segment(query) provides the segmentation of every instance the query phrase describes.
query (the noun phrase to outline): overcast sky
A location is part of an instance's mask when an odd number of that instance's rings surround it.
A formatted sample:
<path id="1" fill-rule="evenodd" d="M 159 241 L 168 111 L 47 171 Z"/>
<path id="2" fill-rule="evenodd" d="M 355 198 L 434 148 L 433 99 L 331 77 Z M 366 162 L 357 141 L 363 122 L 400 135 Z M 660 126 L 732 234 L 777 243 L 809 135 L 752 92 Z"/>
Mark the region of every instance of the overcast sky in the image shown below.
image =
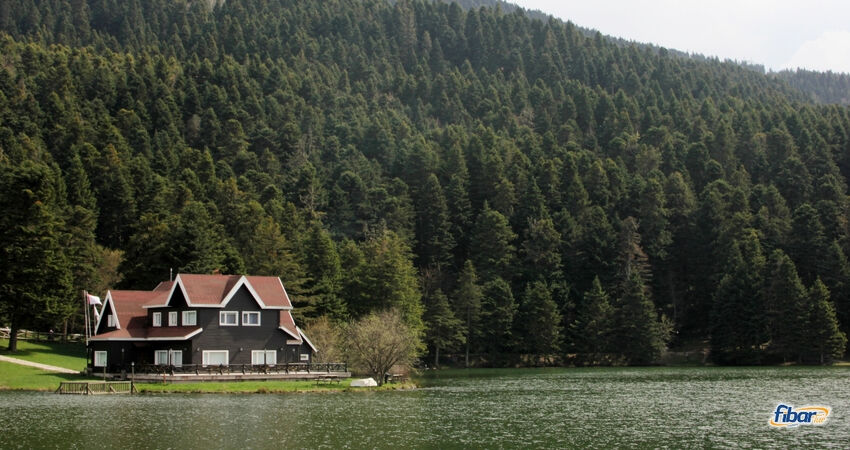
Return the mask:
<path id="1" fill-rule="evenodd" d="M 844 0 L 677 0 L 513 0 L 525 9 L 536 9 L 584 27 L 598 30 L 604 34 L 689 52 L 761 64 L 772 70 L 801 67 L 813 70 L 850 73 L 850 1 Z"/>

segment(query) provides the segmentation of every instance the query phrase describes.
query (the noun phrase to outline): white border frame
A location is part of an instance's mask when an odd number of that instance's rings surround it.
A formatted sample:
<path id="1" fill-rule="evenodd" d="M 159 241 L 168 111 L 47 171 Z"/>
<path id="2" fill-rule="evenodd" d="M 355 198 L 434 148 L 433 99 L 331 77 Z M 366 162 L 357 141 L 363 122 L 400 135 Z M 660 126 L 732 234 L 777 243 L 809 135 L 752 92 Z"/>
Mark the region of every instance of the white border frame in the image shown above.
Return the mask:
<path id="1" fill-rule="evenodd" d="M 109 305 L 111 313 L 116 316 L 116 329 L 121 329 L 120 322 L 118 319 L 118 315 L 113 301 L 111 295 L 111 291 L 112 290 L 108 291 L 105 299 L 104 304 L 101 308 L 100 313 L 97 319 L 97 322 L 95 326 L 94 331 L 96 333 L 100 326 L 104 316 L 106 315 L 104 312 L 107 305 Z"/>
<path id="2" fill-rule="evenodd" d="M 182 311 L 181 318 L 181 325 L 184 326 L 197 326 L 197 311 L 195 310 L 185 310 L 187 311 Z M 187 315 L 190 313 L 194 314 L 194 319 L 193 323 L 187 323 Z"/>
<path id="3" fill-rule="evenodd" d="M 154 353 L 154 365 L 168 365 L 169 359 L 169 350 L 155 350 Z M 157 360 L 157 355 L 162 353 L 164 351 L 166 358 L 165 357 L 166 362 L 164 363 L 158 363 Z"/>
<path id="4" fill-rule="evenodd" d="M 248 326 L 257 327 L 261 326 L 261 319 L 262 315 L 260 311 L 242 311 L 241 322 L 242 326 Z M 245 319 L 246 315 L 252 315 L 257 314 L 257 324 L 251 323 L 246 323 Z"/>
<path id="5" fill-rule="evenodd" d="M 228 327 L 239 326 L 240 322 L 240 316 L 239 311 L 234 311 L 220 311 L 219 318 L 219 326 Z M 235 323 L 224 323 L 223 318 L 225 315 L 229 315 L 232 314 L 235 316 Z"/>
<path id="6" fill-rule="evenodd" d="M 131 337 L 112 337 L 104 338 L 92 337 L 89 341 L 164 341 L 187 340 L 195 336 L 204 330 L 200 328 L 184 336 L 168 337 L 135 338 Z"/>
<path id="7" fill-rule="evenodd" d="M 93 356 L 93 367 L 106 367 L 108 363 L 108 352 L 103 350 L 95 350 Z M 100 359 L 98 355 L 103 355 Z M 98 362 L 102 362 L 102 364 L 98 364 Z M 101 359 L 104 361 L 99 361 Z"/>
<path id="8" fill-rule="evenodd" d="M 272 350 L 267 349 L 263 350 L 251 350 L 251 365 L 260 365 L 267 364 L 265 365 L 273 364 L 277 364 L 277 350 Z M 260 363 L 254 364 L 254 357 L 256 353 L 261 353 L 265 356 L 263 358 L 265 362 L 264 363 Z M 274 362 L 268 362 L 268 357 L 269 353 L 274 354 Z"/>
<path id="9" fill-rule="evenodd" d="M 211 364 L 203 362 L 207 359 L 206 356 L 207 354 L 212 353 L 225 353 L 226 357 L 226 361 L 225 366 L 229 366 L 229 350 L 203 350 L 202 353 L 202 360 L 201 362 L 203 367 L 207 367 L 211 365 Z"/>

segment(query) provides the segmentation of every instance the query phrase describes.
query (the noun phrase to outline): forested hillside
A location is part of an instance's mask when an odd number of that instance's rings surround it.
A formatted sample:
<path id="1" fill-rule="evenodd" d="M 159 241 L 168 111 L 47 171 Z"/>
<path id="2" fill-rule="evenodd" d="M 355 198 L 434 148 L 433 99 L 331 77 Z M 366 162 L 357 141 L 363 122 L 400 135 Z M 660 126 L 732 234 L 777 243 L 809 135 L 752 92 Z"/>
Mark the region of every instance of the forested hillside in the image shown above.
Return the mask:
<path id="1" fill-rule="evenodd" d="M 850 74 L 827 72 L 818 72 L 800 69 L 794 71 L 786 70 L 776 73 L 775 76 L 785 80 L 792 86 L 810 95 L 813 101 L 821 103 L 832 103 L 844 105 L 850 105 Z"/>
<path id="2" fill-rule="evenodd" d="M 589 37 L 571 24 L 486 8 L 466 11 L 457 5 L 426 1 L 332 0 L 323 2 L 247 0 L 220 2 L 165 0 L 6 0 L 0 4 L 0 204 L 0 265 L 0 322 L 55 326 L 79 310 L 79 289 L 103 292 L 109 285 L 148 290 L 174 272 L 280 275 L 304 320 L 326 315 L 341 321 L 388 307 L 400 307 L 407 321 L 421 330 L 431 352 L 473 352 L 498 365 L 509 353 L 551 357 L 578 354 L 574 361 L 652 362 L 668 346 L 709 340 L 715 362 L 750 363 L 784 360 L 827 362 L 843 353 L 850 324 L 850 282 L 847 177 L 850 173 L 850 110 L 841 106 L 819 106 L 781 80 L 730 63 L 674 57 L 664 50 L 616 44 L 598 34 Z"/>

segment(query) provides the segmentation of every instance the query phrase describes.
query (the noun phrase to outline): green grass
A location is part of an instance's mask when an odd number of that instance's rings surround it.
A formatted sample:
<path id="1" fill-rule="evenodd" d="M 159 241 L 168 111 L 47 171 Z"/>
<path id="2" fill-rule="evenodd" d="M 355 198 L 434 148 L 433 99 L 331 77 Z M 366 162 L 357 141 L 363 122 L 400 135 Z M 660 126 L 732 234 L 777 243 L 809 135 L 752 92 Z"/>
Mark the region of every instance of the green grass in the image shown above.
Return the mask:
<path id="1" fill-rule="evenodd" d="M 350 388 L 351 379 L 346 379 L 338 383 L 322 383 L 318 384 L 314 381 L 283 381 L 277 380 L 257 381 L 219 382 L 178 383 L 167 384 L 153 383 L 137 383 L 136 388 L 143 393 L 285 393 L 308 392 L 382 391 L 415 388 L 414 384 L 406 383 L 386 384 L 380 387 L 366 388 Z"/>
<path id="2" fill-rule="evenodd" d="M 87 379 L 79 375 L 64 374 L 45 371 L 36 368 L 5 362 L 0 362 L 0 390 L 22 390 L 53 391 L 57 389 L 62 381 L 81 381 Z"/>
<path id="3" fill-rule="evenodd" d="M 81 342 L 72 343 L 50 342 L 18 341 L 18 350 L 13 353 L 8 351 L 8 339 L 0 339 L 0 355 L 11 357 L 34 362 L 56 366 L 80 371 L 86 368 L 86 352 L 85 345 Z"/>

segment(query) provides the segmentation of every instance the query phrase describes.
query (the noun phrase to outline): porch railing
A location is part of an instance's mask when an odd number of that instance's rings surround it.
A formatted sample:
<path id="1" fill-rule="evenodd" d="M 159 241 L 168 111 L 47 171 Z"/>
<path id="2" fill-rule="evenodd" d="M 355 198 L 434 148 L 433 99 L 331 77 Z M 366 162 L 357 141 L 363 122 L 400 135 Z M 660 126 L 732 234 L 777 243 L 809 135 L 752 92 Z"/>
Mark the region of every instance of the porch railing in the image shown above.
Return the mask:
<path id="1" fill-rule="evenodd" d="M 239 374 L 263 374 L 318 373 L 348 372 L 346 363 L 294 363 L 268 364 L 259 365 L 249 364 L 215 365 L 185 364 L 179 366 L 171 365 L 165 365 L 143 364 L 135 366 L 135 374 L 160 374 L 173 375 L 177 374 L 212 375 Z"/>

